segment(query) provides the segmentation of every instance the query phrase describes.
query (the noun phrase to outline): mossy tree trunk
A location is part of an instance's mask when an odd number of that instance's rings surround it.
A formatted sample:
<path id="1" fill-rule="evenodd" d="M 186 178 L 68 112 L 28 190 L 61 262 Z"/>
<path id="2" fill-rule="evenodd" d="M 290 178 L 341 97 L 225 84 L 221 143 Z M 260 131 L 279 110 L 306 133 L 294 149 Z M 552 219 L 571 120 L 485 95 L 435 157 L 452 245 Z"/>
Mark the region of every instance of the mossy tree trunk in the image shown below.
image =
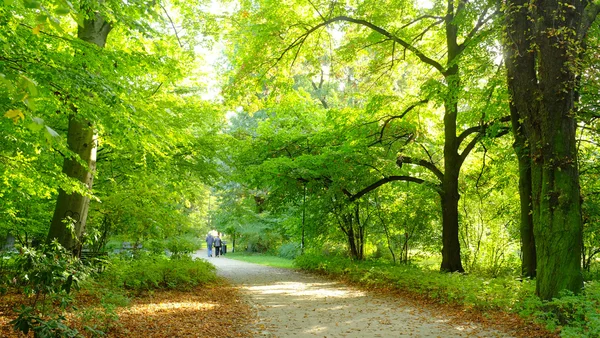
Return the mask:
<path id="1" fill-rule="evenodd" d="M 514 138 L 513 148 L 518 159 L 519 179 L 520 211 L 521 260 L 521 273 L 523 277 L 532 278 L 536 277 L 537 265 L 535 242 L 535 238 L 533 230 L 532 190 L 531 163 L 530 151 L 523 126 L 520 122 L 518 113 L 514 105 L 511 105 L 511 120 Z"/>
<path id="2" fill-rule="evenodd" d="M 506 19 L 505 57 L 511 102 L 518 115 L 518 121 L 522 121 L 530 155 L 533 221 L 537 262 L 537 276 L 536 293 L 543 299 L 552 299 L 565 289 L 578 293 L 583 285 L 581 270 L 582 236 L 582 222 L 575 131 L 575 77 L 580 50 L 584 15 L 584 3 L 577 1 L 539 1 L 509 0 L 507 4 Z"/>

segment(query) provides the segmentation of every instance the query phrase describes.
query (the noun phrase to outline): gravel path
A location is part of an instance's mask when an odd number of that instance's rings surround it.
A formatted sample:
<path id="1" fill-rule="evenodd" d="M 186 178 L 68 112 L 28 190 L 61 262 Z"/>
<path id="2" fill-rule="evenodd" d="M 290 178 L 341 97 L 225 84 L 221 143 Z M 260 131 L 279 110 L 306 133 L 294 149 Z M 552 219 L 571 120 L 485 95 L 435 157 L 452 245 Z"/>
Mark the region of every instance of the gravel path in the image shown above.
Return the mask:
<path id="1" fill-rule="evenodd" d="M 265 337 L 423 337 L 509 337 L 506 334 L 482 328 L 475 323 L 465 322 L 461 324 L 425 309 L 420 309 L 402 299 L 359 290 L 353 287 L 321 277 L 286 269 L 280 269 L 253 264 L 220 257 L 207 258 L 206 250 L 201 250 L 194 256 L 206 259 L 217 267 L 218 274 L 239 286 L 246 296 L 248 301 L 257 311 L 256 337 Z"/>

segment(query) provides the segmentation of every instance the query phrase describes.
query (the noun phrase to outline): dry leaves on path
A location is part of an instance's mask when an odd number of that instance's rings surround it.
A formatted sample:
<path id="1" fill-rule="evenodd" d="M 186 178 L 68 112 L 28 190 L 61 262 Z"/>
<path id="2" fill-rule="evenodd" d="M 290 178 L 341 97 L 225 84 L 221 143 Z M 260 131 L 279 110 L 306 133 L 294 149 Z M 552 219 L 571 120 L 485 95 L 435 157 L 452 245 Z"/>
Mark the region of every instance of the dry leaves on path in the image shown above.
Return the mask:
<path id="1" fill-rule="evenodd" d="M 252 335 L 248 329 L 254 317 L 251 307 L 241 300 L 240 292 L 225 281 L 219 283 L 197 288 L 189 291 L 157 291 L 134 298 L 129 306 L 116 310 L 119 317 L 118 324 L 107 333 L 106 337 L 151 338 L 170 337 L 251 337 Z M 19 296 L 13 295 L 3 300 L 3 304 L 0 308 L 0 337 L 25 337 L 12 330 L 9 322 L 16 316 L 12 310 L 23 298 Z M 85 334 L 83 327 L 86 323 L 78 322 L 76 313 L 69 313 L 68 317 L 72 324 Z M 86 304 L 90 307 L 94 307 L 99 304 Z M 84 311 L 81 306 L 78 311 Z"/>

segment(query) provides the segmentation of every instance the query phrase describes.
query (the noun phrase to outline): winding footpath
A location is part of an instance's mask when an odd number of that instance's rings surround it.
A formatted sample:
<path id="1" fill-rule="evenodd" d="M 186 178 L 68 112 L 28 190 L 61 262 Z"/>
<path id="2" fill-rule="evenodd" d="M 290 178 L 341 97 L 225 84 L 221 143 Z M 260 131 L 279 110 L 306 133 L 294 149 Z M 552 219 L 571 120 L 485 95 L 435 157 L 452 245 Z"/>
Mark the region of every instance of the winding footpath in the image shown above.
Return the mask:
<path id="1" fill-rule="evenodd" d="M 216 266 L 218 275 L 227 279 L 242 290 L 247 302 L 256 309 L 257 317 L 255 332 L 256 337 L 319 337 L 323 338 L 346 337 L 511 337 L 506 334 L 488 329 L 471 322 L 457 323 L 456 318 L 450 320 L 441 314 L 433 313 L 429 310 L 416 308 L 411 302 L 387 295 L 380 295 L 370 291 L 363 291 L 336 281 L 329 280 L 322 277 L 292 270 L 268 267 L 220 257 L 207 258 L 206 250 L 200 250 L 195 256 L 207 260 Z"/>

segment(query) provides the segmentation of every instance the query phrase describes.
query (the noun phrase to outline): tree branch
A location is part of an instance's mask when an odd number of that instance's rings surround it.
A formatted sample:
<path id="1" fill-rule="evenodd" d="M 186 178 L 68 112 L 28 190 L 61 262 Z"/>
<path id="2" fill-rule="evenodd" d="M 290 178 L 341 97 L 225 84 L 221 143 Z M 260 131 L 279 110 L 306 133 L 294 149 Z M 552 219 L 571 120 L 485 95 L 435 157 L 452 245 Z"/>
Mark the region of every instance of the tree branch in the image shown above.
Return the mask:
<path id="1" fill-rule="evenodd" d="M 425 183 L 426 181 L 422 179 L 409 176 L 390 176 L 379 180 L 368 186 L 357 193 L 351 196 L 350 197 L 350 202 L 356 201 L 358 199 L 370 192 L 387 183 L 395 181 L 402 181 L 413 182 L 419 184 Z"/>
<path id="2" fill-rule="evenodd" d="M 291 50 L 302 45 L 308 36 L 317 30 L 335 22 L 348 22 L 357 24 L 369 28 L 374 31 L 377 32 L 395 42 L 414 53 L 422 62 L 433 67 L 443 74 L 445 73 L 444 67 L 436 61 L 428 57 L 422 52 L 414 46 L 384 29 L 365 20 L 352 18 L 345 16 L 338 16 L 324 21 L 309 29 L 303 34 L 295 39 L 281 54 L 276 60 L 277 63 L 282 60 L 285 55 Z"/>
<path id="3" fill-rule="evenodd" d="M 463 137 L 463 134 L 475 128 L 480 133 L 474 137 L 465 148 L 460 155 L 460 163 L 462 164 L 468 155 L 472 150 L 476 144 L 478 142 L 484 137 L 488 127 L 492 125 L 494 121 L 489 123 L 482 126 L 469 128 L 462 133 L 458 138 L 462 141 L 469 134 L 474 132 L 470 132 Z M 494 137 L 500 137 L 506 135 L 509 131 L 509 127 L 505 127 Z M 511 118 L 508 116 L 501 119 L 502 122 L 506 122 L 506 120 Z M 460 145 L 460 143 L 457 144 Z"/>
<path id="4" fill-rule="evenodd" d="M 444 178 L 444 174 L 431 162 L 426 161 L 421 159 L 414 159 L 410 157 L 407 157 L 399 156 L 396 161 L 397 165 L 401 168 L 403 163 L 412 164 L 420 166 L 425 168 L 432 172 L 441 182 Z"/>
<path id="5" fill-rule="evenodd" d="M 159 4 L 160 6 L 164 12 L 168 19 L 170 23 L 178 42 L 179 46 L 182 48 L 183 48 L 183 44 L 182 44 L 178 34 L 178 32 L 170 16 L 164 6 L 160 3 Z"/>
<path id="6" fill-rule="evenodd" d="M 464 40 L 459 46 L 461 51 L 467 46 L 481 28 L 482 26 L 488 22 L 494 17 L 500 14 L 500 12 L 499 11 L 495 11 L 488 16 L 486 18 L 486 16 L 488 9 L 486 9 L 479 17 L 477 22 L 473 28 L 468 34 L 466 38 Z"/>
<path id="7" fill-rule="evenodd" d="M 430 100 L 424 99 L 410 106 L 406 109 L 399 115 L 389 117 L 388 119 L 384 121 L 383 125 L 381 128 L 380 134 L 378 140 L 369 145 L 370 146 L 375 145 L 373 144 L 381 143 L 384 135 L 385 129 L 390 122 L 395 119 L 400 119 L 404 117 L 404 116 L 412 110 L 419 105 L 426 103 Z"/>
<path id="8" fill-rule="evenodd" d="M 409 22 L 401 27 L 399 28 L 402 29 L 406 28 L 409 26 L 417 22 L 427 18 L 435 19 L 439 21 L 440 20 L 444 21 L 444 17 L 438 16 L 428 15 L 424 15 L 419 17 Z"/>

